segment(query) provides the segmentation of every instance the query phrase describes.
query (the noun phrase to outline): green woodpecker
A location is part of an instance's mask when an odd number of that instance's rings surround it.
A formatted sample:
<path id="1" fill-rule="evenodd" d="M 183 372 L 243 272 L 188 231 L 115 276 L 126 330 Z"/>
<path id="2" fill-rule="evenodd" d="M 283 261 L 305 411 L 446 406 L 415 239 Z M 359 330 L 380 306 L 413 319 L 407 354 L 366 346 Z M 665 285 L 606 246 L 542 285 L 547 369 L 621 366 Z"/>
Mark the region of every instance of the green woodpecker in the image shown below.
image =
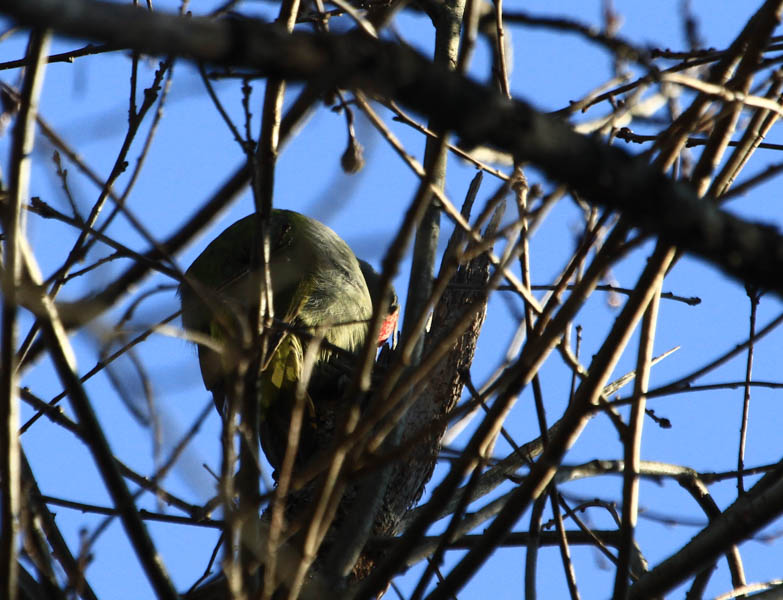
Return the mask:
<path id="1" fill-rule="evenodd" d="M 270 218 L 270 271 L 275 325 L 266 339 L 266 356 L 261 356 L 258 383 L 261 420 L 261 443 L 270 464 L 277 469 L 281 463 L 295 391 L 302 374 L 308 342 L 322 336 L 325 341 L 318 349 L 308 390 L 311 418 L 314 405 L 337 388 L 335 380 L 345 375 L 345 356 L 333 347 L 354 355 L 363 347 L 374 305 L 381 301 L 384 319 L 378 341 L 379 346 L 395 331 L 399 309 L 395 293 L 380 298 L 378 275 L 366 262 L 358 260 L 345 242 L 324 224 L 297 212 L 275 209 Z M 198 345 L 198 353 L 202 377 L 206 388 L 212 392 L 218 411 L 225 411 L 226 388 L 239 356 L 230 343 L 248 334 L 249 312 L 259 306 L 260 273 L 250 269 L 253 246 L 257 245 L 255 215 L 250 215 L 234 223 L 209 244 L 185 273 L 186 282 L 179 289 L 182 306 L 182 321 L 186 330 L 207 335 L 216 345 Z"/>

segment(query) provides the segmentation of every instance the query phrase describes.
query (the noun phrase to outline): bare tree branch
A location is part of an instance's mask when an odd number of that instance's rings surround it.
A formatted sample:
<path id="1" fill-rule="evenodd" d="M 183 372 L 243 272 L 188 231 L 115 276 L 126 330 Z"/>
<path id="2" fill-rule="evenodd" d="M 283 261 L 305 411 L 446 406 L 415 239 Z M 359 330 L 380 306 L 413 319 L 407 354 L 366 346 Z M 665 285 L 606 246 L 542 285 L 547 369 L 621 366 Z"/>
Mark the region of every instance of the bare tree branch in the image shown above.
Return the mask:
<path id="1" fill-rule="evenodd" d="M 288 36 L 275 28 L 250 21 L 226 22 L 186 19 L 109 4 L 74 0 L 65 5 L 34 0 L 15 0 L 4 7 L 7 14 L 23 22 L 51 27 L 65 34 L 103 40 L 150 53 L 178 54 L 198 60 L 252 67 L 269 76 L 317 81 L 324 87 L 358 87 L 398 100 L 415 110 L 438 117 L 433 124 L 462 136 L 464 145 L 484 143 L 512 153 L 519 161 L 532 161 L 554 179 L 569 184 L 590 201 L 621 211 L 633 224 L 707 260 L 735 278 L 783 294 L 783 286 L 778 275 L 783 269 L 783 238 L 775 227 L 746 222 L 701 200 L 687 185 L 672 181 L 641 160 L 591 138 L 576 135 L 567 124 L 538 113 L 523 102 L 503 100 L 497 93 L 433 64 L 408 48 L 352 34 L 323 36 L 299 33 Z"/>
<path id="2" fill-rule="evenodd" d="M 45 59 L 50 37 L 48 31 L 35 29 L 29 36 L 26 60 L 32 65 L 27 70 L 21 95 L 24 102 L 15 126 L 12 150 L 12 166 L 9 201 L 3 214 L 3 229 L 5 233 L 5 249 L 2 268 L 2 341 L 0 349 L 0 503 L 2 510 L 0 521 L 0 577 L 2 594 L 10 600 L 17 598 L 18 568 L 18 550 L 21 509 L 19 422 L 16 345 L 18 292 L 21 286 L 23 260 L 21 253 L 26 242 L 22 212 L 28 193 L 35 123 L 40 93 L 42 89 Z"/>

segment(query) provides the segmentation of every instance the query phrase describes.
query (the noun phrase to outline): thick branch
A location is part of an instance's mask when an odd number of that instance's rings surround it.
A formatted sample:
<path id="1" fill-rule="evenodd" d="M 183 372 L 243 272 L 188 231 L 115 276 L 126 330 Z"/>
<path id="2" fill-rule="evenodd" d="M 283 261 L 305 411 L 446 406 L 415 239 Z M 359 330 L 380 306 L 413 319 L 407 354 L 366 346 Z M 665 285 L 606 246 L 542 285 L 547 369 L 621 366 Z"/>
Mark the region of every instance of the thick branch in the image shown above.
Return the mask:
<path id="1" fill-rule="evenodd" d="M 707 260 L 739 280 L 783 293 L 783 239 L 776 228 L 741 220 L 698 198 L 693 190 L 662 175 L 643 160 L 574 132 L 569 125 L 537 112 L 521 101 L 508 101 L 493 90 L 436 65 L 410 48 L 357 35 L 286 34 L 271 26 L 254 21 L 187 19 L 113 4 L 75 0 L 64 3 L 51 0 L 7 0 L 4 12 L 24 24 L 50 27 L 64 34 L 98 40 L 152 54 L 176 54 L 194 59 L 256 69 L 266 76 L 315 82 L 324 88 L 333 86 L 361 88 L 398 101 L 433 118 L 433 126 L 458 133 L 466 144 L 486 144 L 513 154 L 518 160 L 533 162 L 554 179 L 570 185 L 590 201 L 622 212 L 633 224 Z"/>

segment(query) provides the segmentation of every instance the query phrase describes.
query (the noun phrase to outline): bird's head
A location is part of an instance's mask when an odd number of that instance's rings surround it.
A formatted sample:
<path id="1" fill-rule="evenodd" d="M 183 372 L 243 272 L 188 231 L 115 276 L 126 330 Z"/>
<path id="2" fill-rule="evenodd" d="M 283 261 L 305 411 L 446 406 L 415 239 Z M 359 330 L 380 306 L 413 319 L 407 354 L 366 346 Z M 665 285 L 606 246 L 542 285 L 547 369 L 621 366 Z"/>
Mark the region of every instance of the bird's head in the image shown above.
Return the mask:
<path id="1" fill-rule="evenodd" d="M 372 300 L 373 309 L 381 303 L 383 314 L 383 319 L 379 333 L 377 343 L 379 347 L 385 343 L 393 335 L 397 328 L 400 308 L 398 298 L 392 285 L 385 295 L 381 296 L 380 281 L 380 276 L 373 268 L 370 264 L 363 260 L 359 259 L 359 264 Z"/>

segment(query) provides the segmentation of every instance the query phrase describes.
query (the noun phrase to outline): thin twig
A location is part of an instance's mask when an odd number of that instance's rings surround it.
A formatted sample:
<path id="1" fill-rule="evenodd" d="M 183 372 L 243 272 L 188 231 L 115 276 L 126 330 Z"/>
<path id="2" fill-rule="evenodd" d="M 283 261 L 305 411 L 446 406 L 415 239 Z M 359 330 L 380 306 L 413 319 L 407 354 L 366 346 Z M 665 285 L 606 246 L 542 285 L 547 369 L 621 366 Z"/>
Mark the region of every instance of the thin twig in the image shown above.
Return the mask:
<path id="1" fill-rule="evenodd" d="M 92 55 L 110 52 L 116 52 L 120 50 L 109 45 L 99 45 L 89 44 L 81 48 L 48 56 L 44 61 L 48 64 L 62 62 L 73 63 L 75 58 Z M 25 67 L 35 65 L 29 58 L 24 58 L 0 63 L 0 70 L 4 70 Z"/>
<path id="2" fill-rule="evenodd" d="M 660 298 L 660 290 L 663 276 L 654 284 L 655 292 L 644 316 L 642 326 L 636 366 L 636 376 L 634 386 L 634 401 L 632 405 L 624 447 L 625 469 L 623 477 L 623 496 L 621 536 L 622 541 L 618 549 L 617 564 L 614 587 L 614 597 L 624 598 L 627 593 L 631 568 L 631 556 L 635 538 L 639 497 L 639 480 L 638 475 L 641 458 L 642 433 L 645 415 L 646 397 L 649 381 L 652 353 L 657 323 Z"/>
<path id="3" fill-rule="evenodd" d="M 737 462 L 737 470 L 739 474 L 737 480 L 737 485 L 738 495 L 744 494 L 744 480 L 741 474 L 744 469 L 745 449 L 746 443 L 751 391 L 751 386 L 754 352 L 755 345 L 752 341 L 748 346 L 747 351 L 742 413 L 740 423 L 740 435 Z M 749 339 L 753 339 L 755 335 L 756 321 L 758 305 L 760 300 L 760 294 L 758 290 L 748 286 L 746 289 L 750 304 L 749 323 Z"/>

